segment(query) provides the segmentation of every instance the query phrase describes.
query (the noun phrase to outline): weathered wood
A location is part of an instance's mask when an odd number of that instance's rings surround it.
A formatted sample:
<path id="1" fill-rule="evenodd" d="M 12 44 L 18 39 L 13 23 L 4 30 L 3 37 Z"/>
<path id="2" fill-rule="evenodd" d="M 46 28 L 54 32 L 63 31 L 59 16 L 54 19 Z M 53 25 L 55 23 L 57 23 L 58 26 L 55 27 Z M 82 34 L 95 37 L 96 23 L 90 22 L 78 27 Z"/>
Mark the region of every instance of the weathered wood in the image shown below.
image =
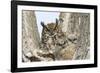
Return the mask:
<path id="1" fill-rule="evenodd" d="M 30 11 L 24 10 L 22 12 L 22 45 L 23 53 L 26 55 L 30 55 L 28 53 L 31 52 L 30 54 L 31 57 L 34 53 L 34 49 L 38 49 L 39 48 L 39 44 L 40 40 L 38 29 L 36 22 L 36 17 L 34 11 Z M 25 59 L 24 55 L 23 58 L 24 61 L 30 61 L 26 59 Z"/>
<path id="2" fill-rule="evenodd" d="M 71 39 L 67 41 L 71 41 L 73 38 L 75 40 L 76 39 L 75 43 L 73 44 L 76 44 L 77 47 L 76 50 L 71 48 L 69 50 L 71 49 L 74 50 L 73 55 L 74 53 L 73 58 L 74 59 L 89 59 L 89 51 L 90 53 L 89 49 L 90 50 L 89 46 L 90 48 L 90 15 L 87 13 L 64 13 L 62 12 L 59 17 L 61 19 L 63 19 L 63 23 L 60 24 L 60 28 L 61 27 L 63 32 L 66 32 L 67 39 Z M 69 55 L 71 54 L 73 53 L 69 53 Z M 69 47 L 71 45 L 70 43 Z"/>

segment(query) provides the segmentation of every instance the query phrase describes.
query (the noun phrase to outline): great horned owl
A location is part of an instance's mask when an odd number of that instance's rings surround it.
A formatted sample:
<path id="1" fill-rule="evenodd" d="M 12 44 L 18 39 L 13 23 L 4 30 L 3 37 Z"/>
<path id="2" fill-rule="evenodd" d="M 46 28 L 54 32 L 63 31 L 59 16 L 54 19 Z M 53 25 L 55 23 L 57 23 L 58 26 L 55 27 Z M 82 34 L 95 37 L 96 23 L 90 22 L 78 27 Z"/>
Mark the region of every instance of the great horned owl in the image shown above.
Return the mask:
<path id="1" fill-rule="evenodd" d="M 58 51 L 65 45 L 67 41 L 66 42 L 66 37 L 64 33 L 63 31 L 62 33 L 62 31 L 59 25 L 60 25 L 58 20 L 56 18 L 56 23 L 48 23 L 46 26 L 43 21 L 42 23 L 41 21 L 41 24 L 43 27 L 41 39 L 42 45 L 43 43 L 45 48 L 46 46 L 46 50 L 53 52 L 56 57 Z"/>

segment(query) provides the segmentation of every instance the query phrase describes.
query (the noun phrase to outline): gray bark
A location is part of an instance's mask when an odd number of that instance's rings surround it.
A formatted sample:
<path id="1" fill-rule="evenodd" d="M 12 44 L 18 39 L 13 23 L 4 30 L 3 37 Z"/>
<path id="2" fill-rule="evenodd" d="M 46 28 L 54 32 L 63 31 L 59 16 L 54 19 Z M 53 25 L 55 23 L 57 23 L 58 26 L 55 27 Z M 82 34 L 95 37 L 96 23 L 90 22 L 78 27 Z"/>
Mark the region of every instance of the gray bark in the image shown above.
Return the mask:
<path id="1" fill-rule="evenodd" d="M 32 56 L 34 54 L 34 50 L 39 48 L 39 44 L 40 40 L 38 29 L 36 22 L 36 19 L 34 11 L 27 11 L 23 10 L 22 13 L 22 45 L 23 51 L 22 49 L 23 55 L 23 61 L 28 62 L 26 61 L 30 61 L 26 58 L 25 59 L 25 55 L 28 56 Z"/>
<path id="2" fill-rule="evenodd" d="M 60 28 L 61 27 L 63 32 L 66 32 L 67 40 L 68 38 L 72 39 L 76 39 L 76 42 L 75 40 L 76 43 L 72 43 L 68 46 L 71 46 L 73 44 L 77 45 L 76 46 L 76 47 L 77 48 L 73 49 L 71 47 L 69 48 L 73 50 L 74 50 L 73 54 L 74 52 L 73 59 L 89 59 L 90 55 L 89 57 L 90 50 L 89 52 L 90 48 L 89 49 L 90 45 L 90 14 L 86 13 L 64 13 L 62 12 L 59 17 L 61 19 L 63 19 L 63 23 L 60 24 Z"/>

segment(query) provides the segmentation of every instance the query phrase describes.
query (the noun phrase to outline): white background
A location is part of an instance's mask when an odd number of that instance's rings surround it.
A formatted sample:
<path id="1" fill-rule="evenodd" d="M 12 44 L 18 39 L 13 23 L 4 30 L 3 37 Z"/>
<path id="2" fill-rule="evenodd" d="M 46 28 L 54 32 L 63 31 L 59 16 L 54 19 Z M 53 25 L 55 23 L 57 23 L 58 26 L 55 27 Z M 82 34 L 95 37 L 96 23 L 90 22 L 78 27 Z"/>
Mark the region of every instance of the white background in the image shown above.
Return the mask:
<path id="1" fill-rule="evenodd" d="M 10 16 L 11 18 L 10 5 L 10 0 L 0 0 L 0 73 L 10 73 L 10 59 L 11 51 L 10 53 L 11 49 L 11 48 L 10 44 L 11 46 L 10 42 L 11 44 L 10 40 L 11 41 L 10 37 L 11 39 L 10 33 L 11 35 L 11 20 Z M 98 65 L 98 68 L 92 68 L 76 69 L 63 70 L 47 71 L 40 71 L 35 73 L 53 73 L 51 72 L 60 73 L 100 73 L 100 66 Z M 66 3 L 64 2 L 68 3 L 81 4 L 87 4 L 98 5 L 98 13 L 100 13 L 100 0 L 40 0 L 41 1 L 48 1 L 55 2 L 59 2 Z M 100 45 L 98 45 L 98 56 L 100 56 Z M 100 24 L 99 17 L 100 19 L 100 14 L 98 14 L 98 22 L 99 20 L 98 24 Z M 98 57 L 98 63 L 99 65 L 100 63 L 100 57 Z M 98 25 L 98 29 L 99 27 L 98 31 L 100 31 L 100 25 Z M 98 43 L 100 42 L 100 38 L 98 38 Z M 100 35 L 98 32 L 98 37 L 100 37 Z M 34 73 L 32 72 L 25 72 L 28 73 Z M 39 0 L 35 0 L 38 1 L 39 1 Z"/>

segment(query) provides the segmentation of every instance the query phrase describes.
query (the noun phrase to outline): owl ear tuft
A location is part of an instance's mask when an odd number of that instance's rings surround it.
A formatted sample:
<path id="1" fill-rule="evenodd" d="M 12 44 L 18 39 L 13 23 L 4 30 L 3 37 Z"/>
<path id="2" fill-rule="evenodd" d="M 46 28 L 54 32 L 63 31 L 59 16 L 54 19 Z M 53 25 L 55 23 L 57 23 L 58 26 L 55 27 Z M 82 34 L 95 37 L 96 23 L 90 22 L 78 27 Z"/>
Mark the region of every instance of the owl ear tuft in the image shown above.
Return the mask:
<path id="1" fill-rule="evenodd" d="M 46 26 L 44 23 L 45 22 L 41 22 L 42 27 L 46 29 L 48 30 L 46 31 L 50 31 Z"/>
<path id="2" fill-rule="evenodd" d="M 44 22 L 41 22 L 42 27 L 44 27 Z"/>
<path id="3" fill-rule="evenodd" d="M 56 17 L 56 25 L 58 25 L 58 19 Z"/>
<path id="4" fill-rule="evenodd" d="M 54 28 L 55 31 L 58 25 L 58 19 L 56 17 L 56 24 Z"/>

